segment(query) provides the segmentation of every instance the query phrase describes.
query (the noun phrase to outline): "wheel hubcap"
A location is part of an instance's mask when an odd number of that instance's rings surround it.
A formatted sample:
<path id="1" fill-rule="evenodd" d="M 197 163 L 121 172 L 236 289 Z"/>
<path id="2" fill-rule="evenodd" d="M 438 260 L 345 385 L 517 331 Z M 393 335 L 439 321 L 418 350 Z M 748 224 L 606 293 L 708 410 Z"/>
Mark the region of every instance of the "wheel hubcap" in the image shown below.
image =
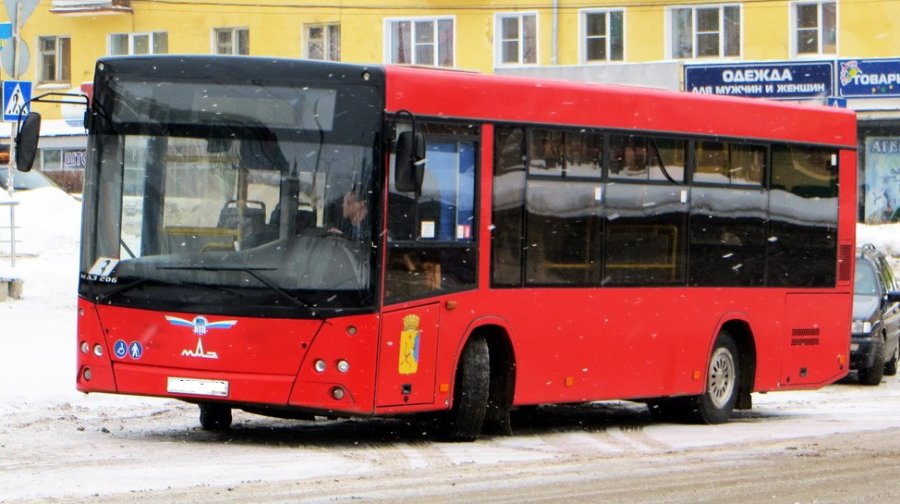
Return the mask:
<path id="1" fill-rule="evenodd" d="M 708 394 L 713 406 L 718 409 L 723 408 L 732 396 L 735 385 L 734 380 L 735 367 L 733 357 L 727 349 L 723 348 L 719 348 L 714 353 L 710 363 L 708 378 Z"/>

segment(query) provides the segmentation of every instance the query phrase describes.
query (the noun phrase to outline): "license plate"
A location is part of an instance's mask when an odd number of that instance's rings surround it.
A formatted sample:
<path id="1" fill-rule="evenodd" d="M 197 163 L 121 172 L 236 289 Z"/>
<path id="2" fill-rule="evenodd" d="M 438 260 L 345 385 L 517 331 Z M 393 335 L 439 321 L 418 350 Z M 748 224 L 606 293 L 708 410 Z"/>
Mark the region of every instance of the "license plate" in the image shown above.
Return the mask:
<path id="1" fill-rule="evenodd" d="M 229 382 L 221 380 L 212 380 L 196 379 L 173 377 L 168 377 L 167 390 L 170 393 L 197 395 L 220 397 L 227 397 L 229 392 Z"/>

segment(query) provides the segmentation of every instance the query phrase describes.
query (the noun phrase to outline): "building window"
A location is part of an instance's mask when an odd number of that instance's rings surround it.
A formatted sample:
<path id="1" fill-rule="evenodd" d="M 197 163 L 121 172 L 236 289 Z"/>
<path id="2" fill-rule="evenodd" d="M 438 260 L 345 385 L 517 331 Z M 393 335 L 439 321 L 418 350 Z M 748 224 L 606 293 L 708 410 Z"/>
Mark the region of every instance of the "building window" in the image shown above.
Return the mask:
<path id="1" fill-rule="evenodd" d="M 495 46 L 495 57 L 499 65 L 524 65 L 537 63 L 537 15 L 533 13 L 516 13 L 514 14 L 499 14 L 496 20 L 497 34 Z"/>
<path id="2" fill-rule="evenodd" d="M 66 82 L 71 80 L 71 49 L 70 38 L 66 37 L 46 36 L 48 37 L 39 37 L 40 57 L 40 69 L 39 82 Z"/>
<path id="3" fill-rule="evenodd" d="M 454 67 L 454 18 L 418 18 L 403 20 L 386 20 L 388 27 L 386 33 L 389 39 L 385 46 L 390 52 L 386 59 L 389 63 L 398 64 L 412 64 L 416 65 L 450 67 Z"/>
<path id="4" fill-rule="evenodd" d="M 805 55 L 836 54 L 836 2 L 813 2 L 811 3 L 799 3 L 794 5 L 795 29 L 795 50 L 797 55 Z"/>
<path id="5" fill-rule="evenodd" d="M 719 57 L 740 57 L 741 33 L 741 14 L 739 5 L 727 6 L 679 7 L 670 10 L 671 29 L 672 57 L 677 59 Z"/>
<path id="6" fill-rule="evenodd" d="M 167 32 L 155 32 L 151 33 L 129 34 L 110 34 L 110 55 L 132 55 L 155 54 L 164 54 L 168 53 L 168 39 Z"/>
<path id="7" fill-rule="evenodd" d="M 214 53 L 224 55 L 249 55 L 249 29 L 245 28 L 220 28 L 214 30 Z"/>
<path id="8" fill-rule="evenodd" d="M 341 61 L 341 29 L 339 24 L 331 24 L 329 25 L 308 25 L 306 28 L 306 57 L 310 59 L 332 61 Z"/>
<path id="9" fill-rule="evenodd" d="M 612 61 L 620 61 L 624 59 L 623 11 L 584 11 L 582 15 L 582 31 L 584 35 L 582 49 L 584 62 Z"/>

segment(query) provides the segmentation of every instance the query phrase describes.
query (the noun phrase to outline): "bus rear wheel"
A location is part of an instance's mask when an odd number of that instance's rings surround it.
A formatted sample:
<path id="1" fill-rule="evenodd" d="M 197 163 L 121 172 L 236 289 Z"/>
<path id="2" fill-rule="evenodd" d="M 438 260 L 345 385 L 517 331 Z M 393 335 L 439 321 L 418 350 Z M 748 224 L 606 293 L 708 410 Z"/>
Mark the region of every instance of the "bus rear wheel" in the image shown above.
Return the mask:
<path id="1" fill-rule="evenodd" d="M 481 432 L 488 404 L 490 379 L 490 364 L 488 344 L 483 336 L 475 335 L 470 338 L 462 352 L 456 374 L 453 403 L 452 409 L 442 416 L 440 428 L 441 437 L 447 441 L 462 442 L 476 440 Z"/>
<path id="2" fill-rule="evenodd" d="M 650 412 L 659 420 L 701 424 L 718 424 L 726 422 L 730 417 L 735 407 L 739 392 L 740 374 L 739 355 L 733 337 L 723 330 L 716 338 L 708 366 L 706 389 L 703 394 L 696 396 L 660 399 L 649 403 Z"/>
<path id="3" fill-rule="evenodd" d="M 217 432 L 227 431 L 230 427 L 232 422 L 232 412 L 231 408 L 225 405 L 217 403 L 201 403 L 199 406 L 200 414 L 199 418 L 202 429 L 206 431 Z"/>
<path id="4" fill-rule="evenodd" d="M 707 372 L 707 389 L 705 393 L 694 398 L 696 402 L 696 419 L 698 423 L 717 424 L 726 422 L 732 414 L 738 395 L 739 373 L 738 352 L 731 336 L 723 331 L 717 338 Z"/>

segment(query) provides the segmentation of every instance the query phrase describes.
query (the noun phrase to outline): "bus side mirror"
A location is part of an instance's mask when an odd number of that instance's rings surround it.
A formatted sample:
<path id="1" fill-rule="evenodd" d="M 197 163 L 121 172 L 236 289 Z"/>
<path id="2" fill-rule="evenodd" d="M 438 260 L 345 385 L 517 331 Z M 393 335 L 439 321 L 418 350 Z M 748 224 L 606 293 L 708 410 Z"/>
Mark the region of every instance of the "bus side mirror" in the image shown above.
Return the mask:
<path id="1" fill-rule="evenodd" d="M 395 185 L 398 192 L 419 192 L 422 186 L 424 175 L 425 144 L 424 137 L 421 133 L 414 134 L 408 131 L 399 134 L 396 144 L 395 169 Z"/>
<path id="2" fill-rule="evenodd" d="M 15 151 L 17 170 L 24 172 L 30 171 L 35 161 L 40 134 L 41 116 L 35 112 L 29 112 L 25 119 L 21 124 L 15 138 Z"/>

